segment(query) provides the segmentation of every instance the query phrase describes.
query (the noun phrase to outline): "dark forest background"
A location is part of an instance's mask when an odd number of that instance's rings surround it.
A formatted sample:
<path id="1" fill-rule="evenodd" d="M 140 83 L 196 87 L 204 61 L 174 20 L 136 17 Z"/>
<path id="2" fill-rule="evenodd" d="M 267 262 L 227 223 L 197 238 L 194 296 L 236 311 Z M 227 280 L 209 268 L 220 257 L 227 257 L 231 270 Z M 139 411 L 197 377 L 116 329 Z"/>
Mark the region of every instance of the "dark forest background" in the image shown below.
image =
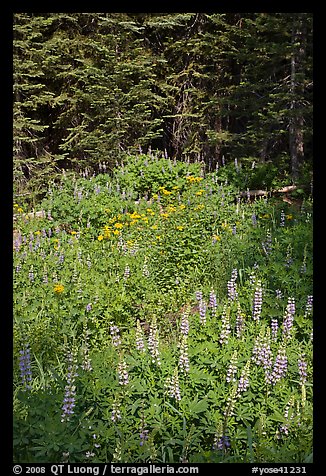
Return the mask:
<path id="1" fill-rule="evenodd" d="M 233 163 L 235 159 L 245 167 L 259 167 L 264 186 L 264 177 L 270 173 L 285 183 L 310 183 L 312 172 L 312 96 L 313 92 L 312 67 L 312 13 L 30 13 L 15 13 L 13 26 L 14 140 L 14 196 L 34 204 L 47 190 L 49 181 L 60 177 L 63 170 L 79 173 L 86 168 L 97 174 L 105 163 L 105 170 L 111 170 L 119 163 L 140 152 L 157 151 L 173 159 L 204 162 L 208 172 L 223 163 Z"/>

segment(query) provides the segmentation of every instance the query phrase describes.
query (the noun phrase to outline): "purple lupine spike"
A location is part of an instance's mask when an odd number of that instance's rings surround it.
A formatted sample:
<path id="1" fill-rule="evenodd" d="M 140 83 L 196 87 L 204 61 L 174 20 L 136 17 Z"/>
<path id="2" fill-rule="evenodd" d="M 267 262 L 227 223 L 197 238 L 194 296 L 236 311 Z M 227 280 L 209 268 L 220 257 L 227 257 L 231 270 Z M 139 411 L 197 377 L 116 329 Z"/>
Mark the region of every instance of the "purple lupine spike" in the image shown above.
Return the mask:
<path id="1" fill-rule="evenodd" d="M 29 390 L 31 390 L 32 373 L 31 370 L 30 349 L 29 344 L 27 341 L 23 346 L 23 347 L 20 351 L 19 362 L 21 377 L 23 388 L 24 391 Z"/>
<path id="2" fill-rule="evenodd" d="M 222 325 L 219 341 L 222 344 L 226 344 L 228 341 L 229 335 L 231 332 L 230 325 L 229 314 L 227 311 L 226 305 L 225 304 L 223 311 L 221 319 Z"/>
<path id="3" fill-rule="evenodd" d="M 286 338 L 290 338 L 293 325 L 295 310 L 295 302 L 294 298 L 289 297 L 288 299 L 288 303 L 286 308 L 286 312 L 284 317 L 283 326 L 283 336 Z"/>
<path id="4" fill-rule="evenodd" d="M 136 344 L 136 348 L 141 352 L 145 352 L 144 338 L 144 334 L 142 329 L 140 323 L 139 319 L 137 319 L 136 330 L 136 338 L 135 336 Z"/>
<path id="5" fill-rule="evenodd" d="M 262 307 L 262 290 L 261 281 L 257 279 L 256 288 L 254 294 L 253 304 L 252 309 L 252 314 L 253 320 L 258 321 L 260 320 L 261 313 Z"/>
<path id="6" fill-rule="evenodd" d="M 275 341 L 277 339 L 278 327 L 279 329 L 278 320 L 275 318 L 274 317 L 271 321 L 271 327 L 272 337 Z"/>
<path id="7" fill-rule="evenodd" d="M 210 306 L 212 316 L 214 317 L 216 316 L 217 302 L 216 295 L 213 289 L 210 291 L 209 298 L 209 308 Z"/>
<path id="8" fill-rule="evenodd" d="M 246 391 L 249 387 L 250 365 L 250 360 L 248 360 L 243 369 L 238 383 L 237 392 L 237 396 Z"/>
<path id="9" fill-rule="evenodd" d="M 199 303 L 200 324 L 205 325 L 206 323 L 206 311 L 207 307 L 205 301 L 201 300 Z"/>
<path id="10" fill-rule="evenodd" d="M 242 335 L 243 335 L 245 323 L 244 318 L 244 316 L 241 310 L 240 304 L 238 301 L 238 306 L 236 318 L 236 334 L 239 339 Z"/>
<path id="11" fill-rule="evenodd" d="M 270 384 L 274 385 L 286 375 L 288 363 L 285 347 L 283 343 L 281 343 L 276 357 L 272 372 L 270 373 L 267 372 L 266 379 Z"/>
<path id="12" fill-rule="evenodd" d="M 129 375 L 127 369 L 127 365 L 125 361 L 121 359 L 118 365 L 118 374 L 119 384 L 122 385 L 128 385 L 129 381 Z"/>
<path id="13" fill-rule="evenodd" d="M 111 320 L 110 325 L 110 333 L 113 346 L 117 347 L 121 344 L 120 331 L 118 327 L 119 326 L 114 325 L 114 324 Z"/>
<path id="14" fill-rule="evenodd" d="M 67 357 L 67 383 L 65 387 L 65 394 L 62 407 L 61 422 L 69 421 L 72 414 L 74 414 L 74 410 L 76 398 L 76 391 L 75 380 L 78 375 L 77 372 L 77 368 L 76 357 L 74 352 L 68 352 Z"/>
<path id="15" fill-rule="evenodd" d="M 179 368 L 176 368 L 172 377 L 167 379 L 167 383 L 166 384 L 169 396 L 180 402 L 181 399 L 181 394 L 179 386 L 178 369 Z"/>
<path id="16" fill-rule="evenodd" d="M 182 338 L 180 346 L 179 366 L 181 372 L 189 372 L 190 366 L 189 367 L 188 347 L 187 340 L 187 336 L 183 335 Z"/>
<path id="17" fill-rule="evenodd" d="M 234 301 L 238 298 L 237 288 L 236 281 L 238 274 L 238 273 L 237 269 L 233 269 L 231 274 L 231 278 L 228 282 L 227 284 L 228 296 L 229 300 Z"/>
<path id="18" fill-rule="evenodd" d="M 188 319 L 190 311 L 189 305 L 182 314 L 181 319 L 180 327 L 180 331 L 182 335 L 187 336 L 189 332 L 189 321 Z"/>
<path id="19" fill-rule="evenodd" d="M 307 377 L 307 362 L 305 361 L 305 357 L 303 353 L 299 358 L 298 361 L 299 376 L 301 385 L 303 385 L 306 383 Z"/>
<path id="20" fill-rule="evenodd" d="M 159 348 L 159 338 L 157 326 L 156 317 L 154 316 L 151 323 L 149 331 L 148 344 L 148 348 L 150 353 L 152 357 L 152 363 L 156 363 L 157 365 L 161 364 L 160 360 L 159 351 L 158 346 Z"/>

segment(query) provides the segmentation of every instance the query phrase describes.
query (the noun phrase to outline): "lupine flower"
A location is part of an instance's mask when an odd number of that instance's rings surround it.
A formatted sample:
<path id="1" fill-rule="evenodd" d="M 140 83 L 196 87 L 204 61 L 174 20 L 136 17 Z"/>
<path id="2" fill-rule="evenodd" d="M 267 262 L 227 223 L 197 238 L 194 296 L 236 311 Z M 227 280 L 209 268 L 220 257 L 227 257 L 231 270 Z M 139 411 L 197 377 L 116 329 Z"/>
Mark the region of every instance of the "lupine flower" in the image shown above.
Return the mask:
<path id="1" fill-rule="evenodd" d="M 266 255 L 268 256 L 271 253 L 272 249 L 272 238 L 270 230 L 268 230 L 266 236 L 266 241 L 262 243 L 263 250 L 264 250 Z"/>
<path id="2" fill-rule="evenodd" d="M 149 351 L 152 357 L 152 361 L 153 363 L 157 363 L 159 365 L 161 364 L 160 360 L 158 347 L 159 343 L 159 339 L 157 326 L 156 317 L 154 316 L 151 323 L 149 331 L 148 345 Z"/>
<path id="3" fill-rule="evenodd" d="M 30 354 L 30 350 L 29 343 L 26 342 L 23 346 L 23 347 L 20 351 L 19 362 L 21 378 L 23 387 L 24 387 L 24 391 L 29 390 L 32 388 L 30 384 L 32 379 L 31 365 Z"/>
<path id="4" fill-rule="evenodd" d="M 121 419 L 120 405 L 116 402 L 114 402 L 111 414 L 111 420 L 114 422 L 116 422 Z"/>
<path id="5" fill-rule="evenodd" d="M 255 213 L 253 213 L 251 219 L 252 217 L 252 224 L 253 226 L 257 226 L 257 217 Z M 248 200 L 250 200 L 250 193 L 249 196 Z"/>
<path id="6" fill-rule="evenodd" d="M 143 266 L 143 268 L 142 273 L 144 277 L 148 277 L 150 274 L 147 264 L 145 263 Z"/>
<path id="7" fill-rule="evenodd" d="M 237 361 L 237 351 L 235 351 L 231 357 L 229 366 L 227 372 L 226 380 L 228 383 L 237 381 L 235 376 L 237 371 L 237 365 L 236 367 Z"/>
<path id="8" fill-rule="evenodd" d="M 262 290 L 261 281 L 257 279 L 256 287 L 254 295 L 252 310 L 252 314 L 253 320 L 258 321 L 259 321 L 261 315 L 262 305 Z"/>
<path id="9" fill-rule="evenodd" d="M 308 295 L 307 297 L 307 301 L 305 311 L 305 317 L 312 316 L 313 310 L 313 297 L 312 295 Z"/>
<path id="10" fill-rule="evenodd" d="M 214 291 L 215 290 L 211 290 L 209 296 L 209 306 L 211 310 L 212 316 L 215 317 L 216 315 L 217 303 L 216 299 L 216 295 Z"/>
<path id="11" fill-rule="evenodd" d="M 127 264 L 124 271 L 124 276 L 123 276 L 125 280 L 129 278 L 130 276 L 130 268 Z"/>
<path id="12" fill-rule="evenodd" d="M 127 385 L 129 382 L 129 377 L 127 369 L 127 366 L 124 360 L 121 360 L 118 365 L 118 372 L 119 384 L 122 385 Z"/>
<path id="13" fill-rule="evenodd" d="M 280 222 L 280 226 L 283 227 L 285 226 L 285 215 L 284 210 L 281 210 Z"/>
<path id="14" fill-rule="evenodd" d="M 83 343 L 82 348 L 83 362 L 81 366 L 85 371 L 92 371 L 92 367 L 89 355 L 89 346 L 88 342 L 89 330 L 88 330 L 86 322 L 84 322 L 83 325 Z"/>
<path id="15" fill-rule="evenodd" d="M 248 389 L 249 385 L 250 365 L 250 360 L 248 360 L 245 365 L 241 373 L 241 375 L 238 383 L 237 392 L 237 396 L 244 392 Z"/>
<path id="16" fill-rule="evenodd" d="M 65 394 L 62 409 L 61 422 L 69 421 L 72 414 L 74 414 L 75 401 L 76 391 L 75 382 L 75 378 L 78 376 L 77 371 L 76 357 L 74 352 L 68 352 L 67 359 L 68 364 L 67 367 L 68 372 L 67 373 L 67 384 L 65 387 Z"/>
<path id="17" fill-rule="evenodd" d="M 121 344 L 120 331 L 118 327 L 111 321 L 110 324 L 110 331 L 111 339 L 113 346 L 118 346 Z"/>
<path id="18" fill-rule="evenodd" d="M 307 244 L 304 249 L 303 261 L 301 266 L 300 271 L 303 274 L 305 274 L 307 269 L 306 265 L 307 253 Z"/>
<path id="19" fill-rule="evenodd" d="M 276 295 L 276 299 L 282 299 L 283 295 L 281 290 L 278 289 L 275 291 Z"/>
<path id="20" fill-rule="evenodd" d="M 202 299 L 199 303 L 199 306 L 200 322 L 203 325 L 207 324 L 206 323 L 206 304 Z"/>
<path id="21" fill-rule="evenodd" d="M 275 341 L 277 339 L 278 327 L 278 320 L 274 318 L 271 321 L 271 327 L 272 337 Z"/>
<path id="22" fill-rule="evenodd" d="M 48 284 L 48 277 L 47 272 L 48 271 L 44 270 L 43 279 L 43 283 Z"/>
<path id="23" fill-rule="evenodd" d="M 213 449 L 214 450 L 228 450 L 231 446 L 230 439 L 229 437 L 225 435 L 219 436 L 216 434 L 214 438 Z"/>
<path id="24" fill-rule="evenodd" d="M 295 311 L 295 302 L 294 298 L 289 297 L 291 298 L 288 298 L 288 302 L 285 315 L 284 317 L 283 326 L 283 335 L 286 339 L 291 337 L 291 332 L 293 324 Z"/>
<path id="25" fill-rule="evenodd" d="M 140 433 L 140 446 L 143 446 L 146 441 L 148 438 L 148 434 L 149 430 L 143 429 L 142 430 Z"/>
<path id="26" fill-rule="evenodd" d="M 293 262 L 292 253 L 292 249 L 290 245 L 289 245 L 287 249 L 286 261 L 285 265 L 286 267 L 290 267 Z"/>
<path id="27" fill-rule="evenodd" d="M 29 280 L 32 282 L 34 282 L 34 277 L 33 266 L 31 266 L 29 273 Z"/>
<path id="28" fill-rule="evenodd" d="M 228 338 L 231 331 L 230 327 L 229 314 L 229 309 L 227 309 L 225 304 L 223 311 L 221 319 L 222 323 L 222 327 L 219 340 L 220 343 L 223 344 L 228 342 Z"/>
<path id="29" fill-rule="evenodd" d="M 196 291 L 195 294 L 197 301 L 200 301 L 198 302 L 202 301 L 203 296 L 201 291 Z"/>
<path id="30" fill-rule="evenodd" d="M 237 337 L 241 337 L 243 333 L 245 324 L 244 317 L 240 307 L 240 303 L 238 301 L 238 306 L 236 318 L 236 333 Z"/>
<path id="31" fill-rule="evenodd" d="M 167 379 L 166 385 L 169 396 L 179 401 L 181 400 L 181 395 L 179 386 L 178 369 L 176 368 L 172 377 Z"/>
<path id="32" fill-rule="evenodd" d="M 90 303 L 89 302 L 86 306 L 86 310 L 87 312 L 91 311 L 92 307 L 92 304 Z"/>
<path id="33" fill-rule="evenodd" d="M 237 269 L 233 269 L 232 273 L 231 274 L 231 278 L 228 282 L 227 284 L 228 296 L 229 300 L 233 301 L 237 299 L 238 295 L 237 290 L 236 281 L 238 273 Z"/>
<path id="34" fill-rule="evenodd" d="M 298 365 L 300 381 L 301 385 L 303 385 L 306 383 L 307 377 L 307 363 L 304 359 L 304 355 L 301 355 L 298 360 Z"/>
<path id="35" fill-rule="evenodd" d="M 270 373 L 267 370 L 265 374 L 267 382 L 273 385 L 274 385 L 286 375 L 288 362 L 287 359 L 286 351 L 285 347 L 283 343 L 281 343 L 277 354 L 273 368 L 272 373 Z"/>
<path id="36" fill-rule="evenodd" d="M 183 335 L 181 340 L 180 349 L 179 363 L 179 367 L 182 372 L 189 372 L 189 360 L 188 353 L 187 336 Z"/>
<path id="37" fill-rule="evenodd" d="M 280 427 L 279 431 L 280 433 L 284 433 L 287 437 L 289 433 L 289 428 L 291 421 L 294 417 L 294 413 L 292 412 L 290 419 L 289 417 L 289 413 L 294 404 L 294 399 L 295 398 L 291 397 L 285 409 L 284 416 L 284 418 L 288 421 L 282 425 Z"/>
<path id="38" fill-rule="evenodd" d="M 266 334 L 264 334 L 264 328 L 257 337 L 255 341 L 255 346 L 254 344 L 252 359 L 257 365 L 261 365 L 265 371 L 265 376 L 267 380 L 269 375 L 269 370 L 272 365 L 272 353 L 270 347 L 270 332 L 269 327 L 266 331 Z"/>
<path id="39" fill-rule="evenodd" d="M 144 337 L 143 331 L 141 327 L 139 319 L 137 319 L 136 330 L 136 346 L 137 350 L 142 351 L 140 352 L 145 352 Z"/>
<path id="40" fill-rule="evenodd" d="M 182 335 L 187 336 L 189 332 L 189 321 L 188 319 L 190 311 L 190 307 L 188 305 L 181 316 L 180 331 Z"/>

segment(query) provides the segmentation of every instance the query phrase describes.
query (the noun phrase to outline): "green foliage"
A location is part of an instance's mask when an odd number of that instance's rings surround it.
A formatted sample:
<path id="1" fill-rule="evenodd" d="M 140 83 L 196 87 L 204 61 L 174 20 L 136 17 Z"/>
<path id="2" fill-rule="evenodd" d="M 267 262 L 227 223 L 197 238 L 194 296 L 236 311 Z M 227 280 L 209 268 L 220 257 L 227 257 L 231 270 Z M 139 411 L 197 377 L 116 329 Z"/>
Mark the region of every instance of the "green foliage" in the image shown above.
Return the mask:
<path id="1" fill-rule="evenodd" d="M 142 155 L 129 157 L 112 174 L 78 177 L 66 173 L 60 182 L 52 184 L 41 205 L 45 217 L 32 219 L 18 209 L 14 249 L 14 462 L 121 462 L 125 463 L 228 462 L 310 462 L 312 456 L 312 307 L 307 306 L 308 296 L 312 297 L 312 200 L 307 197 L 299 209 L 274 199 L 263 199 L 251 202 L 236 200 L 238 188 L 230 164 L 202 177 L 201 165 Z M 266 369 L 254 359 L 259 340 L 268 344 L 271 362 L 267 367 L 271 372 L 281 347 L 285 349 L 287 364 L 286 374 L 276 382 L 269 381 Z M 22 360 L 28 342 L 30 349 L 31 389 L 22 378 Z M 262 305 L 259 320 L 253 319 L 253 304 L 259 282 L 262 290 Z M 76 402 L 68 422 L 64 417 L 64 403 L 67 387 Z M 295 300 L 294 318 L 289 336 L 285 332 L 285 319 L 289 312 L 289 297 Z M 307 363 L 305 382 L 301 381 L 299 358 Z M 239 385 L 247 374 L 250 385 L 241 392 Z M 276 333 L 271 328 L 276 319 L 278 326 Z M 212 303 L 212 291 L 216 297 L 216 309 Z M 67 349 L 75 359 L 67 361 Z M 232 282 L 237 294 L 231 295 Z M 203 317 L 203 302 L 207 305 Z"/>

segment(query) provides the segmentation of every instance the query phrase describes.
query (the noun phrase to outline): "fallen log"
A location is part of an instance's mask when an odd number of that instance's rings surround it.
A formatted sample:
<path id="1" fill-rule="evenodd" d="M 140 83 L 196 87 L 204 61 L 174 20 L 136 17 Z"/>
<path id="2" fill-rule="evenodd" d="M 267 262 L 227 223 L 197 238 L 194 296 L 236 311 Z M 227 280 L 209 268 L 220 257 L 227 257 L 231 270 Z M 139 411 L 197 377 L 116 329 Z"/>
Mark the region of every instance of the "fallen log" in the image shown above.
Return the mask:
<path id="1" fill-rule="evenodd" d="M 284 193 L 288 193 L 293 191 L 299 188 L 295 185 L 290 185 L 281 188 L 268 191 L 264 190 L 253 190 L 241 191 L 239 195 L 237 196 L 240 198 L 244 198 L 255 199 L 256 197 L 265 196 L 271 196 L 280 193 L 280 194 Z"/>
<path id="2" fill-rule="evenodd" d="M 46 214 L 44 210 L 43 210 L 35 212 L 35 211 L 22 215 L 28 219 L 33 218 L 45 218 L 46 216 Z M 14 214 L 13 217 L 13 221 L 15 221 L 19 218 L 17 217 L 23 216 L 19 214 Z M 54 219 L 50 216 L 47 216 L 48 220 L 52 221 Z"/>

